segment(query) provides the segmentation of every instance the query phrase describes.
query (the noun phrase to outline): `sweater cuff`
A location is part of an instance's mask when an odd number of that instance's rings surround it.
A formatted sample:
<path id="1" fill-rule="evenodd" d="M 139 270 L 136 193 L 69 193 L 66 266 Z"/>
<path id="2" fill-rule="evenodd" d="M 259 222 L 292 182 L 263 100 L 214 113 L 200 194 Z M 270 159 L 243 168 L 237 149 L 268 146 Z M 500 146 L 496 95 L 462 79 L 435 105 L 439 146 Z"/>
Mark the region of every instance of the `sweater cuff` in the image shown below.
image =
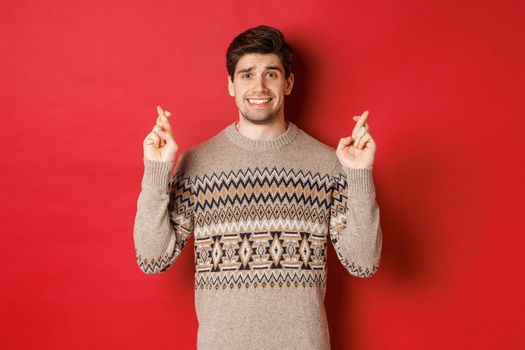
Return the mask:
<path id="1" fill-rule="evenodd" d="M 375 192 L 375 188 L 374 184 L 372 171 L 373 169 L 372 167 L 366 168 L 350 168 L 343 166 L 344 171 L 347 177 L 348 189 L 350 194 L 371 194 Z"/>
<path id="2" fill-rule="evenodd" d="M 156 161 L 152 161 L 144 158 L 144 173 L 142 183 L 143 184 L 151 187 L 163 189 L 167 189 L 169 183 L 170 177 L 170 173 L 174 163 L 173 161 L 169 162 Z"/>

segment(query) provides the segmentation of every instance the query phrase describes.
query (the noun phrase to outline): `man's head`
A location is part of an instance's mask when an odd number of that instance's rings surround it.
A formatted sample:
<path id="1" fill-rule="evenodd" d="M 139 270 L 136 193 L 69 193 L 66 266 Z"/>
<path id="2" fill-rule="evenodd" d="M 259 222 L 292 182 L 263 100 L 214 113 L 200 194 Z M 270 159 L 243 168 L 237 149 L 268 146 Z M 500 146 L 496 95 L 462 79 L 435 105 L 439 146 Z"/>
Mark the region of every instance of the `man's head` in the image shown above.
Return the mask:
<path id="1" fill-rule="evenodd" d="M 274 28 L 266 26 L 259 26 L 247 30 L 236 37 L 229 46 L 226 55 L 226 62 L 228 73 L 228 87 L 230 95 L 235 97 L 235 101 L 241 115 L 251 122 L 258 124 L 263 124 L 271 122 L 276 118 L 284 118 L 284 96 L 290 94 L 293 86 L 294 77 L 291 71 L 292 59 L 292 51 L 290 46 L 285 42 L 284 37 L 280 31 Z"/>
<path id="2" fill-rule="evenodd" d="M 268 26 L 262 25 L 247 30 L 235 37 L 228 47 L 226 54 L 226 65 L 228 74 L 233 80 L 236 66 L 240 58 L 245 54 L 251 53 L 268 54 L 276 54 L 279 58 L 285 70 L 285 78 L 288 78 L 292 70 L 292 65 L 293 53 L 292 49 L 286 41 L 282 33 L 278 29 Z"/>

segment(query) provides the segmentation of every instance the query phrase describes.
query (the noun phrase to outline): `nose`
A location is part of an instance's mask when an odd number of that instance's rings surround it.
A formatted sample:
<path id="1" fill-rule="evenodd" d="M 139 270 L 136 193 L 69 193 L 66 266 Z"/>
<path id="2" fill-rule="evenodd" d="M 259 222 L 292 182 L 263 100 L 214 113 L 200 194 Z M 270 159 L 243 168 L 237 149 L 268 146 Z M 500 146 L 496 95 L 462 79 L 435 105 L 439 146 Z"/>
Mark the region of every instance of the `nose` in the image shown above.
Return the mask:
<path id="1" fill-rule="evenodd" d="M 254 80 L 254 85 L 253 87 L 255 92 L 267 92 L 266 82 L 263 76 L 260 76 L 255 79 Z"/>

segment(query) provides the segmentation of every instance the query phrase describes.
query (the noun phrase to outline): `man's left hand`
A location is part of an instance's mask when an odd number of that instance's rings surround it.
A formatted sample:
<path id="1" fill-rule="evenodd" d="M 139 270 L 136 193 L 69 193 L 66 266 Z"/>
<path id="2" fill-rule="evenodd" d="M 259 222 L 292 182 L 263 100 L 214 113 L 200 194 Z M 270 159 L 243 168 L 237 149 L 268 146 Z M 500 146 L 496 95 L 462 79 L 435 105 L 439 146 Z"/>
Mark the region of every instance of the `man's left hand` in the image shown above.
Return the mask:
<path id="1" fill-rule="evenodd" d="M 375 142 L 369 132 L 369 127 L 367 121 L 369 113 L 366 109 L 361 116 L 354 116 L 353 119 L 357 121 L 352 132 L 351 136 L 341 138 L 336 150 L 336 154 L 341 164 L 346 167 L 351 168 L 371 168 L 373 165 L 375 154 L 377 147 Z"/>

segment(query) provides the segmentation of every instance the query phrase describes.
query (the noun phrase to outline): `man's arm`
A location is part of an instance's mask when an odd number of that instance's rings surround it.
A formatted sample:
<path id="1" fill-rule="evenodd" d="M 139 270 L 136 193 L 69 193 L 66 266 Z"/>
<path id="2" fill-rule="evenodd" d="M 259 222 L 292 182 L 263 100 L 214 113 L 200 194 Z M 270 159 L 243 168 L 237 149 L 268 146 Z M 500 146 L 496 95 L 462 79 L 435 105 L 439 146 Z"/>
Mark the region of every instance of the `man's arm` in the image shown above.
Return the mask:
<path id="1" fill-rule="evenodd" d="M 186 174 L 186 153 L 181 153 L 174 175 L 170 178 L 170 172 L 174 162 L 163 162 L 144 159 L 144 174 L 141 185 L 142 189 L 138 199 L 134 228 L 134 240 L 137 264 L 143 272 L 149 274 L 156 274 L 167 270 L 176 260 L 181 253 L 186 242 L 193 230 L 193 193 L 190 179 Z"/>
<path id="2" fill-rule="evenodd" d="M 382 244 L 382 233 L 380 223 L 379 208 L 375 199 L 375 188 L 372 173 L 372 168 L 355 169 L 344 167 L 337 161 L 333 178 L 334 186 L 332 190 L 330 224 L 330 237 L 338 257 L 343 266 L 353 275 L 360 277 L 370 277 L 376 272 L 379 266 Z"/>

